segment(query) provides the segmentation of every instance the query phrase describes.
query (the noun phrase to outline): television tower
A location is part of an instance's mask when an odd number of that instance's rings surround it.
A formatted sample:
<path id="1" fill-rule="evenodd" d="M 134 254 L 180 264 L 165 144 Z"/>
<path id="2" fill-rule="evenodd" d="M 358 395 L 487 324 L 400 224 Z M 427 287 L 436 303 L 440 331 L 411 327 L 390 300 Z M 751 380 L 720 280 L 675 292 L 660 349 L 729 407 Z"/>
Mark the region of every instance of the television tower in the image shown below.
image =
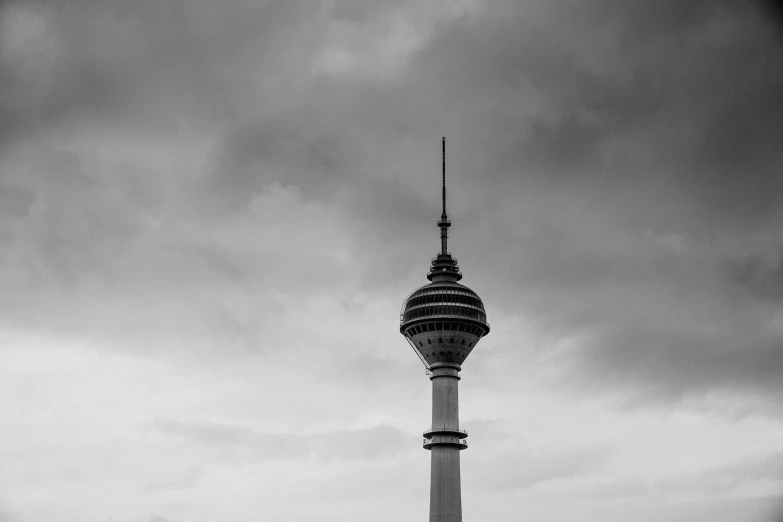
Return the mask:
<path id="1" fill-rule="evenodd" d="M 423 433 L 423 447 L 431 451 L 430 522 L 462 522 L 460 475 L 460 451 L 467 448 L 467 432 L 459 428 L 458 391 L 461 366 L 480 338 L 490 333 L 482 300 L 475 292 L 458 282 L 462 277 L 456 259 L 452 257 L 447 248 L 448 229 L 451 225 L 446 212 L 445 159 L 445 136 L 442 141 L 443 166 L 442 177 L 442 213 L 439 221 L 441 244 L 441 251 L 433 260 L 427 277 L 431 282 L 413 291 L 404 302 L 402 307 L 400 331 L 406 338 L 426 367 L 432 383 L 432 426 Z"/>

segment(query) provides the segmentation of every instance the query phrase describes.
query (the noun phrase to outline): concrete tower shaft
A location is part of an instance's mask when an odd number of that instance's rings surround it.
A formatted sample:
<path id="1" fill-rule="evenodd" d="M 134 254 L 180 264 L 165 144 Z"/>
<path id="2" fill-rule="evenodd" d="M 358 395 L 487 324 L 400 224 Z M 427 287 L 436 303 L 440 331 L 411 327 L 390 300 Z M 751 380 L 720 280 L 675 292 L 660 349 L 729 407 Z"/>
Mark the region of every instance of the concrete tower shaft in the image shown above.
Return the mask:
<path id="1" fill-rule="evenodd" d="M 425 433 L 424 448 L 431 449 L 430 522 L 461 522 L 462 518 L 461 496 L 460 451 L 467 448 L 467 432 L 459 428 L 458 383 L 460 378 L 458 365 L 437 363 L 431 370 L 432 392 L 432 428 Z"/>

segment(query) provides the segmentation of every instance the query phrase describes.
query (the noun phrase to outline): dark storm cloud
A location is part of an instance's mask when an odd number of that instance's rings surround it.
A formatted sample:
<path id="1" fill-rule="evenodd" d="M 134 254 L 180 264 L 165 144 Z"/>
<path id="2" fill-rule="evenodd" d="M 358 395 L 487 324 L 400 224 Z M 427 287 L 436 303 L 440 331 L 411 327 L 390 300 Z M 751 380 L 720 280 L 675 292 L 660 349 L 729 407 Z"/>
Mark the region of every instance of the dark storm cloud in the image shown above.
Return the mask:
<path id="1" fill-rule="evenodd" d="M 50 129 L 51 127 L 66 123 L 76 117 L 114 111 L 121 102 L 123 86 L 109 65 L 74 52 L 69 44 L 59 39 L 57 14 L 51 3 L 31 1 L 10 1 L 0 5 L 0 41 L 2 45 L 0 56 L 0 154 L 8 144 Z"/>
<path id="2" fill-rule="evenodd" d="M 669 398 L 710 389 L 779 390 L 783 340 L 772 324 L 777 310 L 732 293 L 739 277 L 763 293 L 775 293 L 774 268 L 765 271 L 751 264 L 738 271 L 725 270 L 739 256 L 776 250 L 783 179 L 778 173 L 783 159 L 776 144 L 783 129 L 783 68 L 773 29 L 753 6 L 726 2 L 592 2 L 570 12 L 565 7 L 555 29 L 527 31 L 529 9 L 510 6 L 494 19 L 486 13 L 441 30 L 419 56 L 443 79 L 444 97 L 465 118 L 468 107 L 483 103 L 486 110 L 456 130 L 461 140 L 481 143 L 482 150 L 464 160 L 482 175 L 481 182 L 515 191 L 496 198 L 498 223 L 511 219 L 508 229 L 481 227 L 494 241 L 482 241 L 482 249 L 494 247 L 493 255 L 480 260 L 496 269 L 497 281 L 490 280 L 497 305 L 578 335 L 588 332 L 594 340 L 575 355 L 575 381 L 592 380 Z M 511 211 L 516 192 L 519 206 L 532 211 Z M 532 114 L 523 113 L 525 98 Z M 425 75 L 427 66 L 414 69 Z"/>
<path id="3" fill-rule="evenodd" d="M 225 149 L 222 154 L 223 162 L 208 182 L 208 187 L 215 187 L 219 194 L 224 194 L 233 205 L 241 208 L 264 186 L 271 183 L 291 184 L 302 188 L 307 196 L 314 197 L 332 194 L 336 187 L 353 182 L 362 171 L 363 151 L 359 143 L 353 140 L 348 128 L 334 121 L 330 114 L 318 114 L 319 108 L 306 111 L 289 113 L 283 117 L 265 116 L 245 126 L 229 131 L 225 140 Z"/>
<path id="4" fill-rule="evenodd" d="M 728 281 L 735 284 L 738 288 L 750 294 L 751 297 L 763 301 L 780 302 L 783 297 L 783 245 L 764 255 L 758 254 L 727 262 L 725 267 Z"/>
<path id="5" fill-rule="evenodd" d="M 689 392 L 718 389 L 728 392 L 779 391 L 780 377 L 783 373 L 783 342 L 777 334 L 766 338 L 758 333 L 757 325 L 739 325 L 732 331 L 724 331 L 717 335 L 682 332 L 673 333 L 663 328 L 631 328 L 598 336 L 588 353 L 592 361 L 585 365 L 600 375 L 612 375 L 611 387 L 621 386 L 632 391 L 629 398 L 648 400 L 657 398 L 676 399 Z M 594 381 L 589 377 L 575 377 L 579 380 Z"/>
<path id="6" fill-rule="evenodd" d="M 783 28 L 783 3 L 779 0 L 758 0 L 758 3 L 766 9 L 768 14 L 777 22 L 779 28 Z"/>
<path id="7" fill-rule="evenodd" d="M 6 2 L 0 11 L 0 187 L 2 194 L 0 246 L 6 246 L 3 301 L 9 317 L 60 332 L 65 323 L 77 330 L 95 330 L 83 320 L 96 312 L 123 317 L 123 302 L 141 292 L 153 297 L 137 310 L 163 305 L 162 287 L 227 279 L 243 272 L 206 238 L 184 237 L 177 227 L 184 214 L 209 226 L 215 225 L 212 209 L 220 204 L 220 193 L 194 182 L 204 172 L 175 172 L 188 154 L 177 133 L 211 136 L 222 133 L 225 125 L 247 106 L 275 106 L 281 99 L 277 77 L 287 72 L 296 52 L 308 55 L 308 46 L 318 41 L 318 11 L 306 2 L 236 2 L 227 8 L 211 2 L 94 2 L 80 0 L 63 3 L 30 1 Z M 155 229 L 164 230 L 169 240 L 145 255 L 144 242 Z M 74 305 L 87 280 L 99 281 L 82 303 L 93 312 Z M 57 294 L 65 289 L 71 304 L 63 309 Z M 134 280 L 134 289 L 119 289 Z M 267 83 L 259 87 L 254 81 L 260 77 Z M 191 268 L 203 276 L 186 275 Z M 255 268 L 265 267 L 254 258 Z"/>
<path id="8" fill-rule="evenodd" d="M 776 138 L 783 123 L 781 85 L 783 78 L 780 50 L 771 37 L 771 30 L 754 8 L 725 2 L 593 2 L 570 6 L 559 4 L 546 14 L 557 18 L 556 26 L 537 27 L 542 15 L 529 5 L 507 6 L 494 16 L 486 11 L 437 32 L 411 68 L 418 76 L 436 75 L 445 100 L 437 105 L 446 113 L 474 116 L 457 130 L 470 136 L 463 141 L 480 144 L 475 160 L 484 179 L 559 177 L 565 174 L 586 185 L 585 190 L 612 190 L 612 186 L 632 184 L 642 190 L 651 175 L 662 177 L 673 189 L 689 194 L 689 204 L 703 206 L 710 216 L 721 221 L 767 216 L 778 207 L 779 178 L 770 172 L 776 165 Z M 483 111 L 472 114 L 469 107 L 480 107 Z"/>
<path id="9" fill-rule="evenodd" d="M 365 185 L 345 201 L 352 214 L 376 228 L 388 223 L 368 202 L 367 194 L 382 193 L 383 178 L 396 174 L 403 196 L 434 193 L 426 178 L 438 168 L 421 147 L 430 136 L 446 128 L 459 150 L 450 149 L 450 178 L 461 192 L 474 195 L 503 188 L 543 195 L 555 205 L 577 205 L 586 212 L 607 213 L 626 220 L 634 233 L 660 229 L 699 235 L 727 227 L 743 230 L 763 223 L 778 209 L 780 177 L 775 176 L 774 141 L 783 118 L 779 113 L 780 52 L 769 40 L 769 30 L 755 10 L 714 2 L 647 4 L 643 2 L 595 2 L 575 8 L 552 6 L 542 10 L 515 4 L 500 4 L 497 14 L 486 10 L 439 27 L 408 65 L 407 74 L 381 89 L 371 83 L 352 84 L 348 101 L 339 79 L 321 79 L 310 94 L 331 109 L 309 109 L 294 118 L 297 123 L 310 117 L 305 128 L 323 128 L 317 142 L 329 144 L 328 154 L 300 139 L 297 147 L 286 143 L 302 135 L 290 132 L 249 140 L 262 152 L 268 143 L 281 143 L 266 155 L 274 160 L 284 150 L 305 168 L 277 169 L 278 178 L 309 185 L 309 193 L 329 197 L 338 184 L 363 179 Z M 629 273 L 625 259 L 606 259 L 597 243 L 592 251 L 575 252 L 568 242 L 557 245 L 557 251 L 535 252 L 536 244 L 521 243 L 544 268 L 535 278 L 582 281 L 588 286 Z M 387 162 L 368 164 L 356 159 L 368 154 L 356 146 L 344 148 L 354 127 L 345 121 L 360 124 L 375 143 L 401 158 L 412 152 L 427 168 L 392 170 Z M 412 233 L 424 238 L 419 228 L 399 227 L 381 236 L 388 242 Z M 402 147 L 394 132 L 400 126 L 413 138 Z M 558 24 L 541 29 L 540 17 L 556 17 Z M 398 268 L 398 261 L 388 258 L 383 270 Z M 488 204 L 480 197 L 467 205 Z M 597 280 L 590 266 L 604 274 Z M 577 218 L 564 210 L 562 219 Z M 411 216 L 400 207 L 397 216 Z"/>
<path id="10" fill-rule="evenodd" d="M 36 198 L 34 193 L 21 187 L 9 184 L 3 184 L 0 190 L 0 211 L 5 215 L 13 217 L 21 217 L 27 215 Z"/>
<path id="11" fill-rule="evenodd" d="M 671 120 L 678 96 L 692 102 L 729 94 L 736 97 L 732 103 L 710 104 L 711 117 L 730 123 L 718 126 L 705 122 L 705 133 L 696 149 L 697 164 L 724 164 L 730 161 L 715 154 L 748 156 L 750 143 L 764 150 L 772 133 L 760 127 L 758 111 L 776 101 L 776 54 L 745 30 L 733 38 L 693 45 L 688 38 L 702 34 L 719 15 L 728 16 L 723 1 L 686 3 L 604 2 L 549 7 L 499 4 L 497 16 L 487 10 L 439 28 L 409 65 L 408 73 L 381 89 L 375 82 L 344 82 L 338 78 L 316 78 L 299 99 L 286 106 L 284 94 L 260 92 L 257 101 L 278 99 L 262 108 L 259 120 L 228 133 L 226 159 L 230 168 L 220 174 L 226 187 L 244 186 L 240 175 L 257 184 L 258 174 L 242 167 L 253 159 L 276 164 L 271 178 L 303 186 L 343 183 L 370 168 L 364 161 L 365 152 L 352 137 L 369 131 L 394 138 L 393 129 L 407 124 L 408 134 L 422 139 L 429 130 L 415 114 L 450 120 L 478 115 L 457 131 L 480 137 L 482 174 L 491 178 L 521 172 L 526 164 L 539 164 L 541 174 L 553 174 L 563 162 L 594 178 L 593 168 L 583 168 L 600 159 L 602 143 L 612 136 Z M 136 98 L 107 105 L 133 107 L 169 99 L 167 93 L 178 93 L 183 101 L 191 100 L 210 110 L 220 105 L 233 114 L 250 101 L 242 96 L 223 106 L 219 97 L 234 93 L 244 78 L 238 68 L 251 49 L 257 67 L 271 66 L 289 55 L 282 50 L 291 37 L 281 30 L 313 25 L 300 21 L 313 13 L 299 3 L 233 4 L 231 9 L 214 9 L 204 1 L 193 5 L 142 3 L 131 10 L 120 3 L 75 2 L 52 17 L 73 55 L 111 81 L 110 90 L 118 94 L 138 91 Z M 78 35 L 93 26 L 77 14 L 89 5 L 94 19 L 125 22 L 105 50 Z M 90 100 L 102 99 L 89 89 L 102 85 L 65 61 L 60 73 L 85 81 L 84 88 L 74 89 Z M 366 19 L 368 9 L 340 1 L 327 13 L 336 19 Z M 613 64 L 596 68 L 593 54 L 611 49 Z M 552 31 L 540 29 L 540 18 L 559 18 L 561 26 Z M 56 90 L 48 96 L 68 106 L 69 97 Z M 226 71 L 237 75 L 215 74 L 215 64 L 225 62 Z M 765 118 L 771 126 L 781 119 L 774 112 Z M 426 106 L 416 100 L 415 92 L 432 100 Z M 750 15 L 739 9 L 740 25 Z M 55 86 L 72 84 L 56 76 Z M 635 171 L 623 171 L 612 175 L 635 176 Z M 525 105 L 538 113 L 526 118 Z M 679 45 L 682 57 L 670 55 Z M 735 147 L 722 145 L 729 138 Z"/>
<path id="12" fill-rule="evenodd" d="M 404 4 L 338 2 L 323 10 L 305 2 L 91 2 L 83 0 L 64 3 L 8 2 L 1 8 L 4 21 L 28 11 L 41 29 L 33 45 L 22 46 L 0 60 L 0 145 L 74 122 L 107 129 L 136 128 L 164 134 L 184 127 L 216 137 L 216 155 L 203 176 L 175 180 L 172 193 L 164 193 L 153 172 L 139 185 L 123 180 L 119 196 L 105 166 L 80 179 L 70 174 L 88 169 L 79 157 L 64 162 L 66 205 L 47 198 L 46 225 L 35 233 L 5 223 L 0 237 L 36 237 L 43 282 L 51 270 L 61 281 L 77 281 L 84 272 L 108 273 L 116 257 L 144 236 L 145 224 L 165 212 L 173 201 L 183 201 L 183 216 L 207 225 L 244 212 L 268 184 L 299 187 L 305 201 L 316 200 L 340 209 L 361 246 L 352 258 L 366 290 L 393 288 L 420 265 L 422 247 L 435 249 L 440 135 L 449 135 L 449 166 L 454 222 L 452 250 L 461 258 L 467 281 L 483 281 L 489 307 L 525 315 L 564 336 L 589 333 L 593 342 L 576 356 L 573 370 L 651 388 L 667 396 L 733 383 L 770 389 L 778 370 L 779 338 L 764 320 L 776 289 L 777 268 L 741 259 L 767 258 L 771 246 L 743 240 L 744 235 L 776 235 L 775 217 L 783 190 L 777 139 L 783 133 L 781 52 L 772 28 L 758 6 L 720 1 L 496 2 L 433 25 L 396 69 L 381 75 L 362 70 L 315 72 L 331 23 L 353 35 L 354 51 L 382 40 L 362 25 L 377 29 Z M 15 171 L 0 172 L 2 185 L 20 196 L 1 212 L 20 217 L 61 172 L 48 166 L 34 184 Z M 224 279 L 241 278 L 247 271 L 212 251 L 221 245 L 173 241 Z M 133 280 L 151 287 L 153 278 L 187 285 L 183 272 L 130 270 Z M 177 265 L 165 251 L 154 267 Z M 751 297 L 734 293 L 738 285 L 748 287 Z M 274 273 L 272 258 L 257 267 Z"/>
<path id="13" fill-rule="evenodd" d="M 4 53 L 0 62 L 0 144 L 62 125 L 88 121 L 92 124 L 109 119 L 114 125 L 153 128 L 178 126 L 184 117 L 192 124 L 200 118 L 225 118 L 235 113 L 240 96 L 237 87 L 256 72 L 247 68 L 249 57 L 255 66 L 273 76 L 280 61 L 293 58 L 284 41 L 297 35 L 313 7 L 301 2 L 234 2 L 226 10 L 209 1 L 183 2 L 99 2 L 83 0 L 64 3 L 31 1 L 7 1 L 0 9 Z M 302 39 L 299 47 L 290 52 L 306 52 L 307 39 Z M 21 34 L 26 30 L 34 30 L 32 35 Z"/>

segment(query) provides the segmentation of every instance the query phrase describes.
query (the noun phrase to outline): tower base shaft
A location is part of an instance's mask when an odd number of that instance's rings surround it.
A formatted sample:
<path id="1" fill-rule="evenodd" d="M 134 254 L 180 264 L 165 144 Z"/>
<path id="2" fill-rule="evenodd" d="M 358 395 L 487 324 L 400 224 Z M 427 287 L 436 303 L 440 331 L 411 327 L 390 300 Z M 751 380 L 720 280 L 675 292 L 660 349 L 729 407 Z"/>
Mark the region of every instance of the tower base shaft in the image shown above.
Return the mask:
<path id="1" fill-rule="evenodd" d="M 431 449 L 431 477 L 430 500 L 430 522 L 462 522 L 460 474 L 460 451 L 458 447 L 442 446 L 436 446 Z"/>

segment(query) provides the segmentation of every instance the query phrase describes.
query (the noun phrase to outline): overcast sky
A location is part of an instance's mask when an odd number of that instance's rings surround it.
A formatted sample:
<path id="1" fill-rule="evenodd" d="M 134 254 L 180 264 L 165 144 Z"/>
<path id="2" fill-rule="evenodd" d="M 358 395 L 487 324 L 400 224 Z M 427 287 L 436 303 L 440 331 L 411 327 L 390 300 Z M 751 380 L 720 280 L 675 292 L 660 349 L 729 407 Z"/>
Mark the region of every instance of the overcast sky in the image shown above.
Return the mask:
<path id="1" fill-rule="evenodd" d="M 440 139 L 447 135 L 451 252 L 459 259 L 466 284 L 483 296 L 492 330 L 462 367 L 461 417 L 472 447 L 461 455 L 465 521 L 770 522 L 783 506 L 783 56 L 783 38 L 770 3 L 708 0 L 389 0 L 271 1 L 245 0 L 0 0 L 0 518 L 3 522 L 424 521 L 428 513 L 429 459 L 419 436 L 430 420 L 430 386 L 420 362 L 398 331 L 400 303 L 424 278 L 438 247 Z"/>

